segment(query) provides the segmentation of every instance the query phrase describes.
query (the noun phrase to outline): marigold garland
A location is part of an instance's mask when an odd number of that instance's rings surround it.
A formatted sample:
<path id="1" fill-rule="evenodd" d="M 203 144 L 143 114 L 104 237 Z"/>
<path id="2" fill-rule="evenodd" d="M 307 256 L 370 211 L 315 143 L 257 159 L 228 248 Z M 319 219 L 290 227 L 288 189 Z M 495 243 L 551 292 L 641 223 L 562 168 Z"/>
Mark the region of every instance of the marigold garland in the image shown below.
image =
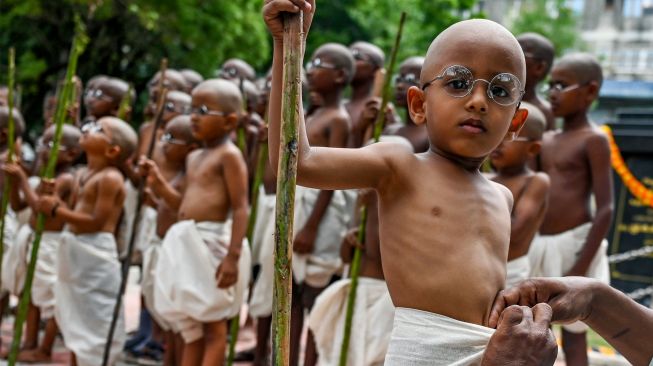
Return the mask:
<path id="1" fill-rule="evenodd" d="M 601 128 L 607 135 L 610 147 L 611 157 L 611 163 L 613 168 L 620 177 L 624 184 L 635 198 L 647 206 L 653 207 L 653 191 L 649 189 L 636 178 L 630 171 L 623 158 L 615 141 L 611 128 L 604 124 Z"/>

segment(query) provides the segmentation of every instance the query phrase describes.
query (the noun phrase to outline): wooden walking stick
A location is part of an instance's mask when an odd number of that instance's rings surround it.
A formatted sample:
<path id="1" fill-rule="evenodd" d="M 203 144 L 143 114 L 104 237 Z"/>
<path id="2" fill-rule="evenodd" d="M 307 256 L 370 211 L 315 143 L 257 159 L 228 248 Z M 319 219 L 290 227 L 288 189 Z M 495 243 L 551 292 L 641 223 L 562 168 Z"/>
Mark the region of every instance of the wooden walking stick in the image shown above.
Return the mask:
<path id="1" fill-rule="evenodd" d="M 344 329 L 339 362 L 339 366 L 347 366 L 347 359 L 355 304 L 361 260 L 361 249 L 357 246 L 354 251 L 350 272 L 351 283 L 348 295 Z M 377 117 L 374 124 L 374 141 L 378 142 L 382 133 L 385 117 L 385 112 L 391 93 L 391 81 L 405 21 L 406 13 L 402 12 L 398 29 L 386 74 L 385 79 L 381 104 Z M 368 213 L 366 205 L 361 208 L 361 221 L 359 227 L 358 240 L 361 244 L 365 242 L 365 232 Z"/>
<path id="2" fill-rule="evenodd" d="M 15 125 L 13 117 L 14 101 L 14 95 L 13 95 L 15 80 L 15 50 L 12 46 L 9 50 L 8 90 L 8 131 L 7 142 L 8 146 L 7 159 L 8 162 L 12 162 L 14 153 L 15 144 Z M 2 265 L 4 253 L 4 239 L 6 220 L 5 222 L 8 206 L 12 183 L 10 177 L 5 177 L 0 213 L 1 217 L 0 230 L 0 273 L 2 273 Z"/>
<path id="3" fill-rule="evenodd" d="M 76 72 L 78 58 L 84 51 L 89 41 L 85 28 L 78 16 L 75 14 L 75 33 L 71 47 L 64 85 L 58 99 L 54 118 L 55 128 L 53 143 L 45 170 L 42 175 L 42 180 L 52 180 L 55 176 L 55 172 L 61 140 L 63 133 L 63 126 L 67 118 L 67 112 L 70 105 L 73 101 L 73 78 Z M 8 362 L 10 366 L 15 365 L 20 347 L 24 322 L 26 318 L 31 295 L 31 291 L 40 244 L 45 222 L 45 215 L 40 212 L 37 216 L 34 238 L 31 251 L 30 258 L 22 294 L 19 304 L 14 331 L 13 340 Z"/>
<path id="4" fill-rule="evenodd" d="M 277 174 L 277 199 L 275 213 L 275 241 L 274 260 L 275 272 L 274 276 L 272 336 L 273 340 L 273 365 L 278 366 L 287 366 L 289 362 L 290 340 L 290 321 L 292 290 L 292 251 L 295 195 L 298 151 L 298 136 L 300 116 L 301 75 L 300 71 L 303 54 L 303 11 L 296 14 L 286 14 L 284 19 L 283 58 L 283 83 L 281 109 L 280 144 L 278 169 Z"/>
<path id="5" fill-rule="evenodd" d="M 107 366 L 109 361 L 110 353 L 117 323 L 120 313 L 122 302 L 122 298 L 126 289 L 129 271 L 137 234 L 137 229 L 141 219 L 141 211 L 143 204 L 143 195 L 146 179 L 142 178 L 139 182 L 137 191 L 136 208 L 125 259 L 122 265 L 122 272 L 120 288 L 117 295 L 112 318 L 104 350 L 102 365 Z M 167 91 L 163 86 L 168 62 L 165 57 L 161 62 L 160 70 L 159 89 L 160 92 L 151 137 L 146 154 L 147 159 L 151 159 L 156 140 L 156 135 L 162 123 L 162 118 Z"/>

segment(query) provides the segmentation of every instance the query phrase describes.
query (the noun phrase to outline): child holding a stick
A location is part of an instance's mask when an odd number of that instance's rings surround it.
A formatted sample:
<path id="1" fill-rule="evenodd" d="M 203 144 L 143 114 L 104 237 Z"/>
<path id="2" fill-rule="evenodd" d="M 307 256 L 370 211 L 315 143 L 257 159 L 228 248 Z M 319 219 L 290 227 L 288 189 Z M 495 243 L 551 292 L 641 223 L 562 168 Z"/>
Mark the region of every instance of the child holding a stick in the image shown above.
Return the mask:
<path id="1" fill-rule="evenodd" d="M 16 211 L 28 207 L 33 211 L 29 223 L 20 228 L 11 252 L 7 256 L 7 265 L 3 267 L 3 271 L 13 272 L 14 283 L 12 287 L 16 288 L 16 296 L 21 291 L 28 260 L 36 226 L 37 206 L 39 194 L 53 194 L 60 200 L 62 205 L 70 206 L 74 185 L 73 164 L 81 153 L 79 142 L 81 131 L 72 125 L 64 125 L 57 163 L 54 182 L 44 182 L 35 190 L 30 183 L 26 174 L 18 163 L 7 163 L 4 167 L 5 174 L 13 179 L 12 206 Z M 54 342 L 58 329 L 54 316 L 55 301 L 54 288 L 57 281 L 57 252 L 65 222 L 61 217 L 46 217 L 39 249 L 26 324 L 25 339 L 17 360 L 23 362 L 46 362 L 51 360 Z M 56 127 L 51 125 L 45 132 L 37 148 L 38 157 L 43 167 L 47 162 Z M 40 318 L 46 320 L 45 334 L 39 346 L 38 335 Z M 23 200 L 18 191 L 22 192 Z M 12 257 L 11 253 L 17 253 Z"/>
<path id="2" fill-rule="evenodd" d="M 72 203 L 69 209 L 57 195 L 41 196 L 37 205 L 39 211 L 48 217 L 64 220 L 69 230 L 62 233 L 58 254 L 58 280 L 55 287 L 55 317 L 63 336 L 66 347 L 72 351 L 74 365 L 101 365 L 104 348 L 121 279 L 118 251 L 114 234 L 118 225 L 125 197 L 124 178 L 119 168 L 135 151 L 137 137 L 135 131 L 125 122 L 114 117 L 104 117 L 84 125 L 79 143 L 86 154 L 88 165 L 76 172 Z M 111 348 L 111 363 L 121 351 L 124 340 L 124 328 L 120 323 Z"/>
<path id="3" fill-rule="evenodd" d="M 491 305 L 498 291 L 504 287 L 510 232 L 511 195 L 508 189 L 485 178 L 479 171 L 480 164 L 505 139 L 517 135 L 528 113 L 519 107 L 525 78 L 525 63 L 522 50 L 513 35 L 499 24 L 485 20 L 470 20 L 455 24 L 439 34 L 428 49 L 420 78 L 421 88 L 411 87 L 408 91 L 408 106 L 411 117 L 416 124 L 426 124 L 430 143 L 429 151 L 419 154 L 400 144 L 382 142 L 360 149 L 341 149 L 310 146 L 305 127 L 299 122 L 298 161 L 298 183 L 322 189 L 372 188 L 378 193 L 381 255 L 385 278 L 396 309 L 392 336 L 385 361 L 386 365 L 416 364 L 423 365 L 480 362 L 484 348 L 493 333 L 487 326 Z M 283 12 L 304 11 L 304 33 L 309 32 L 315 1 L 293 0 L 267 0 L 262 14 L 274 39 L 273 76 L 269 118 L 270 157 L 277 166 L 280 135 L 283 36 Z M 537 323 L 543 315 L 535 307 L 534 318 Z"/>
<path id="4" fill-rule="evenodd" d="M 194 138 L 201 142 L 202 148 L 190 153 L 186 160 L 186 176 L 178 189 L 161 179 L 155 180 L 156 184 L 150 184 L 151 189 L 173 209 L 178 208 L 178 222 L 167 231 L 163 241 L 155 271 L 157 275 L 154 284 L 154 307 L 164 320 L 177 326 L 185 342 L 182 365 L 219 365 L 224 361 L 227 333 L 227 320 L 235 316 L 240 310 L 249 281 L 250 265 L 249 245 L 244 244 L 248 214 L 247 168 L 241 152 L 228 138 L 237 125 L 243 109 L 241 93 L 235 84 L 227 80 L 211 79 L 201 83 L 193 90 L 192 99 L 191 126 Z"/>

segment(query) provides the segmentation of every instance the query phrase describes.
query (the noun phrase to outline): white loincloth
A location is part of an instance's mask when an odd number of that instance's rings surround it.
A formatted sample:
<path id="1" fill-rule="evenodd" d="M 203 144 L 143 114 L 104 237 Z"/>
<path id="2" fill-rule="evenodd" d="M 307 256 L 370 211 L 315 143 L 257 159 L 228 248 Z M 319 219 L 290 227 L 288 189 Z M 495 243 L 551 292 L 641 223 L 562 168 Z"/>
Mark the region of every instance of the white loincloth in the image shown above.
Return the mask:
<path id="1" fill-rule="evenodd" d="M 143 253 L 141 292 L 145 302 L 145 305 L 152 317 L 163 330 L 169 330 L 173 328 L 156 310 L 154 303 L 154 283 L 156 276 L 156 272 L 155 272 L 161 250 L 162 240 L 158 235 L 155 234 L 147 248 Z"/>
<path id="2" fill-rule="evenodd" d="M 64 339 L 65 346 L 75 354 L 78 365 L 96 366 L 101 364 L 105 345 L 121 280 L 121 267 L 117 253 L 116 240 L 111 233 L 100 233 L 76 235 L 69 232 L 62 232 L 58 255 L 58 280 L 55 286 L 55 317 Z M 110 354 L 110 364 L 114 363 L 121 352 L 125 339 L 123 311 L 121 311 L 116 328 Z"/>
<path id="3" fill-rule="evenodd" d="M 524 280 L 528 279 L 531 271 L 530 265 L 530 261 L 527 254 L 523 256 L 507 262 L 506 288 L 511 287 Z"/>
<path id="4" fill-rule="evenodd" d="M 31 300 L 34 305 L 40 309 L 40 314 L 43 319 L 48 319 L 53 317 L 56 303 L 54 291 L 54 288 L 58 278 L 57 268 L 58 264 L 58 252 L 61 239 L 61 232 L 49 231 L 44 231 L 41 238 L 31 291 Z M 34 235 L 30 235 L 29 245 L 26 258 L 24 263 L 29 263 Z"/>
<path id="5" fill-rule="evenodd" d="M 6 250 L 3 256 L 2 271 L 2 285 L 3 289 L 16 296 L 20 296 L 23 288 L 27 270 L 28 249 L 33 239 L 33 232 L 29 225 L 22 225 L 15 234 L 9 233 L 13 238 L 13 242 L 6 241 L 9 245 L 5 246 Z M 15 225 L 17 221 L 9 220 L 9 215 L 6 216 L 5 227 L 7 230 L 7 225 Z M 7 233 L 5 233 L 5 238 L 9 239 Z"/>
<path id="6" fill-rule="evenodd" d="M 395 309 L 389 294 L 385 281 L 371 278 L 361 277 L 358 283 L 347 361 L 346 365 L 358 365 L 362 366 L 383 365 L 393 326 L 393 321 Z M 319 365 L 323 366 L 339 364 L 348 297 L 351 286 L 351 280 L 345 279 L 333 283 L 318 296 L 309 317 L 309 327 L 313 333 L 319 356 Z"/>
<path id="7" fill-rule="evenodd" d="M 228 319 L 238 314 L 245 298 L 249 282 L 251 257 L 248 243 L 243 243 L 238 266 L 238 279 L 235 285 L 227 289 L 218 289 L 215 276 L 218 266 L 228 251 L 231 235 L 232 224 L 230 220 L 223 222 L 195 222 L 191 220 L 177 222 L 169 229 L 163 241 L 155 271 L 154 284 L 154 308 L 167 322 L 178 327 L 185 342 L 190 343 L 203 337 L 202 323 L 208 323 Z"/>
<path id="8" fill-rule="evenodd" d="M 252 290 L 252 294 L 249 304 L 249 313 L 254 317 L 258 318 L 272 316 L 274 272 L 274 244 L 276 194 L 259 196 L 259 204 L 256 230 L 253 236 L 254 249 L 258 246 L 259 250 L 258 257 L 258 264 L 260 264 L 260 270 Z"/>
<path id="9" fill-rule="evenodd" d="M 298 284 L 305 282 L 310 286 L 318 288 L 326 286 L 342 264 L 340 256 L 340 246 L 346 231 L 349 215 L 346 211 L 347 203 L 343 191 L 334 191 L 331 201 L 319 225 L 312 253 L 303 255 L 294 253 L 292 263 L 293 273 L 295 280 Z M 313 209 L 320 190 L 316 189 L 297 186 L 295 197 L 295 213 L 294 230 L 296 234 L 301 230 L 307 221 Z"/>
<path id="10" fill-rule="evenodd" d="M 126 254 L 128 245 L 130 240 L 133 227 L 134 217 L 137 204 L 138 190 L 133 185 L 129 179 L 125 179 L 125 191 L 126 195 L 124 200 L 123 209 L 118 231 L 116 236 L 117 246 L 120 258 L 124 258 Z"/>
<path id="11" fill-rule="evenodd" d="M 156 235 L 157 217 L 157 210 L 154 208 L 149 206 L 143 205 L 141 210 L 141 214 L 135 239 L 135 250 L 144 253 Z"/>
<path id="12" fill-rule="evenodd" d="M 574 265 L 583 248 L 592 225 L 592 223 L 588 222 L 568 231 L 554 235 L 541 235 L 536 237 L 531 245 L 532 249 L 529 252 L 529 258 L 533 267 L 531 272 L 532 276 L 555 277 L 560 277 L 565 275 Z M 604 283 L 609 284 L 610 280 L 610 273 L 607 252 L 608 242 L 604 239 L 597 251 L 595 256 L 589 266 L 586 277 L 597 279 Z M 566 330 L 576 333 L 584 333 L 588 328 L 583 322 L 576 322 L 572 324 L 562 325 Z"/>
<path id="13" fill-rule="evenodd" d="M 399 307 L 395 312 L 394 324 L 385 364 L 387 366 L 394 366 L 473 365 L 480 365 L 485 348 L 495 330 L 490 328 L 457 320 L 437 314 L 419 310 Z"/>

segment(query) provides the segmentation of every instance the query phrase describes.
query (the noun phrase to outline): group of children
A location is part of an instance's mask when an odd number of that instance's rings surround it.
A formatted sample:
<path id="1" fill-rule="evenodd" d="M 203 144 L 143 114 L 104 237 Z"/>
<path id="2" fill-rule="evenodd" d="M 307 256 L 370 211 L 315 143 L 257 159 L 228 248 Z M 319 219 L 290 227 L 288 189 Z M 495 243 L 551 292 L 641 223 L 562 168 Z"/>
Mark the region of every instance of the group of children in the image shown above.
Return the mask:
<path id="1" fill-rule="evenodd" d="M 347 269 L 356 247 L 363 251 L 347 365 L 479 364 L 493 330 L 487 327 L 490 308 L 498 290 L 533 276 L 590 276 L 609 281 L 604 239 L 612 216 L 612 187 L 608 141 L 589 121 L 586 113 L 599 94 L 602 78 L 598 61 L 585 53 L 565 56 L 555 62 L 552 43 L 536 33 L 515 37 L 498 24 L 483 20 L 469 20 L 452 25 L 435 39 L 424 57 L 412 56 L 402 62 L 394 79 L 395 102 L 381 112 L 378 81 L 383 74 L 384 52 L 371 43 L 325 44 L 314 51 L 305 67 L 306 115 L 301 115 L 292 266 L 291 365 L 298 365 L 303 343 L 304 365 L 336 365 L 339 361 L 350 282 Z M 135 94 L 126 81 L 99 74 L 77 88 L 87 113 L 64 127 L 54 180 L 39 180 L 36 175 L 47 162 L 56 129 L 50 121 L 55 103 L 45 102 L 44 117 L 50 122 L 36 144 L 35 163 L 6 161 L 8 108 L 0 105 L 0 148 L 2 152 L 2 187 L 12 181 L 10 210 L 6 213 L 2 286 L 5 293 L 21 294 L 38 212 L 46 216 L 20 361 L 39 362 L 50 359 L 55 338 L 60 332 L 75 365 L 100 365 L 121 278 L 121 263 L 133 230 L 137 251 L 133 258 L 141 271 L 142 310 L 138 332 L 127 340 L 121 315 L 111 349 L 112 363 L 124 348 L 128 354 L 162 358 L 166 365 L 216 365 L 225 361 L 229 322 L 246 305 L 257 331 L 257 345 L 249 353 L 255 365 L 269 365 L 273 293 L 276 172 L 278 162 L 283 49 L 282 12 L 304 10 L 307 34 L 314 9 L 314 1 L 272 0 L 265 4 L 263 14 L 274 41 L 273 68 L 258 80 L 254 69 L 241 59 L 226 60 L 215 79 L 205 80 L 191 69 L 157 72 L 148 84 L 149 100 L 138 133 L 129 124 Z M 563 345 L 568 365 L 587 365 L 584 324 L 572 324 L 563 329 Z M 259 192 L 250 192 L 259 154 L 269 145 L 269 157 Z M 246 239 L 252 198 L 257 198 L 257 214 L 251 244 Z M 371 144 L 377 114 L 386 114 L 381 143 Z M 367 207 L 364 242 L 358 242 L 361 207 Z M 145 186 L 142 212 L 136 213 L 136 187 Z M 535 92 L 548 76 L 548 103 Z M 17 137 L 24 133 L 26 123 L 15 109 Z M 39 319 L 46 320 L 44 336 L 39 342 Z M 26 142 L 17 138 L 16 153 L 19 158 Z M 555 117 L 564 123 L 556 130 Z M 138 214 L 138 227 L 130 227 Z"/>

